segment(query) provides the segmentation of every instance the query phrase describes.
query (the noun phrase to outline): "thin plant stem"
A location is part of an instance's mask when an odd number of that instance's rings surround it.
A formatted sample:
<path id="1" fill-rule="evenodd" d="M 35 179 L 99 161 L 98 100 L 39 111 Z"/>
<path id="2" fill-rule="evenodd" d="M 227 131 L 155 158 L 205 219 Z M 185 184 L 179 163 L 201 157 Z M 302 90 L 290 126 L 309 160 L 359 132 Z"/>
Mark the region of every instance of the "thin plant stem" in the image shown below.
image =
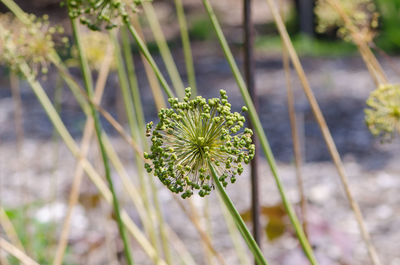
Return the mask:
<path id="1" fill-rule="evenodd" d="M 377 265 L 381 264 L 376 251 L 372 243 L 370 235 L 366 227 L 359 205 L 353 197 L 346 172 L 337 149 L 325 120 L 313 93 L 299 59 L 288 34 L 275 4 L 272 0 L 267 0 L 267 1 L 284 44 L 288 52 L 294 67 L 295 68 L 307 98 L 313 111 L 315 117 L 320 127 L 323 136 L 333 161 L 336 167 L 347 198 L 354 213 L 360 230 L 361 235 L 364 241 L 373 264 Z"/>
<path id="2" fill-rule="evenodd" d="M 287 100 L 289 117 L 291 128 L 291 133 L 292 137 L 295 167 L 297 182 L 297 188 L 299 193 L 301 214 L 303 229 L 306 236 L 308 235 L 307 230 L 307 203 L 304 190 L 303 183 L 303 179 L 301 167 L 302 167 L 302 153 L 300 145 L 300 141 L 298 131 L 298 126 L 296 120 L 295 99 L 292 84 L 291 74 L 290 67 L 290 63 L 287 51 L 284 45 L 282 45 L 282 59 L 284 70 L 286 82 L 287 94 Z M 284 14 L 283 9 L 283 2 L 284 1 L 280 0 L 280 11 L 282 18 Z"/>
<path id="3" fill-rule="evenodd" d="M 294 228 L 303 250 L 311 264 L 318 264 L 316 260 L 312 249 L 306 237 L 295 212 L 294 211 L 292 206 L 288 199 L 280 178 L 278 174 L 275 160 L 265 133 L 263 129 L 253 103 L 249 94 L 245 83 L 243 79 L 228 45 L 218 21 L 210 3 L 208 0 L 202 0 L 206 9 L 226 58 L 230 66 L 244 101 L 249 110 L 249 117 L 259 138 L 261 147 L 265 155 L 279 192 L 284 206 Z"/>
<path id="4" fill-rule="evenodd" d="M 39 263 L 38 263 L 28 256 L 22 251 L 17 247 L 5 240 L 4 238 L 0 237 L 0 249 L 2 249 L 4 250 L 15 257 L 16 258 L 22 263 L 26 265 L 39 265 Z"/>
<path id="5" fill-rule="evenodd" d="M 116 60 L 120 86 L 122 93 L 124 103 L 127 117 L 132 139 L 137 140 L 138 136 L 138 129 L 136 125 L 137 124 L 135 110 L 133 106 L 131 91 L 130 92 L 129 85 L 128 76 L 126 72 L 125 67 L 123 60 L 120 46 L 118 41 L 115 30 L 111 35 L 114 44 Z M 148 190 L 147 188 L 148 184 L 147 178 L 145 178 L 143 166 L 142 161 L 139 156 L 135 154 L 135 160 L 137 167 L 140 185 L 141 194 L 142 196 L 145 209 L 150 217 L 151 217 L 153 212 L 149 197 Z M 152 217 L 148 219 L 149 222 L 144 224 L 144 225 L 152 243 L 155 248 L 159 253 L 157 238 L 155 232 L 156 231 L 154 222 Z"/>
<path id="6" fill-rule="evenodd" d="M 185 61 L 186 70 L 189 86 L 191 87 L 193 95 L 197 95 L 197 88 L 195 72 L 193 60 L 192 50 L 191 48 L 188 30 L 182 0 L 174 0 L 178 21 L 180 30 L 182 45 Z"/>
<path id="7" fill-rule="evenodd" d="M 209 200 L 207 197 L 203 199 L 204 201 L 201 207 L 201 211 L 202 215 L 200 216 L 201 220 L 201 223 L 205 232 L 212 242 L 212 229 L 210 220 L 209 209 Z M 204 250 L 206 255 L 206 260 L 207 264 L 212 265 L 214 264 L 214 260 L 212 258 L 212 254 L 203 241 Z M 188 200 L 191 211 L 197 211 L 196 207 L 191 199 Z"/>
<path id="8" fill-rule="evenodd" d="M 210 252 L 211 252 L 218 261 L 220 265 L 226 265 L 226 263 L 224 259 L 220 254 L 215 248 L 209 236 L 205 230 L 203 228 L 199 221 L 200 219 L 195 210 L 193 210 L 193 206 L 191 206 L 192 210 L 190 211 L 186 208 L 182 202 L 182 199 L 174 195 L 173 197 L 179 206 L 186 215 L 189 218 L 199 234 L 202 241 Z"/>
<path id="9" fill-rule="evenodd" d="M 238 231 L 235 226 L 235 223 L 226 206 L 223 202 L 221 195 L 217 194 L 220 202 L 222 213 L 224 217 L 227 227 L 235 249 L 235 252 L 239 259 L 241 265 L 251 265 L 250 261 L 244 248 L 243 243 L 240 239 L 241 239 L 240 234 L 238 234 Z"/>
<path id="10" fill-rule="evenodd" d="M 150 64 L 147 60 L 143 53 L 140 53 L 141 58 L 146 74 L 148 82 L 152 92 L 153 98 L 155 102 L 157 109 L 158 110 L 166 107 L 165 99 L 164 98 L 160 84 L 158 81 L 157 77 L 152 69 Z M 133 27 L 136 28 L 138 36 L 145 42 L 144 34 L 143 33 L 137 16 L 133 16 L 130 21 Z"/>
<path id="11" fill-rule="evenodd" d="M 246 84 L 250 95 L 254 104 L 255 109 L 258 113 L 259 110 L 257 98 L 257 92 L 255 82 L 255 70 L 254 47 L 254 33 L 252 15 L 252 0 L 243 0 L 243 19 L 244 41 L 244 45 L 243 49 L 244 55 L 244 65 L 243 65 Z M 260 243 L 262 234 L 261 232 L 260 215 L 260 183 L 258 171 L 259 153 L 259 141 L 256 134 L 252 134 L 252 140 L 255 146 L 255 153 L 253 158 L 250 163 L 250 176 L 251 188 L 250 192 L 251 202 L 251 212 L 253 229 L 252 233 L 257 244 L 262 248 Z M 254 126 L 251 121 L 249 124 L 249 128 L 253 130 Z"/>
<path id="12" fill-rule="evenodd" d="M 243 237 L 254 257 L 258 265 L 266 265 L 268 264 L 256 242 L 247 228 L 244 222 L 239 213 L 220 182 L 219 177 L 216 172 L 212 164 L 208 162 L 212 174 L 213 180 L 221 197 L 221 198 L 235 222 L 236 225 Z"/>
<path id="13" fill-rule="evenodd" d="M 134 67 L 133 56 L 130 48 L 129 41 L 129 37 L 125 27 L 121 28 L 122 50 L 125 60 L 126 68 L 128 73 L 128 77 L 129 83 L 131 90 L 132 101 L 134 105 L 136 117 L 136 123 L 139 130 L 139 134 L 144 150 L 148 150 L 149 149 L 147 140 L 144 133 L 145 131 L 145 124 L 144 117 L 143 108 L 140 97 L 140 93 L 137 81 L 136 73 Z M 162 214 L 158 196 L 158 192 L 154 182 L 154 178 L 149 178 L 150 185 L 153 202 L 160 232 L 161 242 L 166 261 L 168 264 L 172 264 L 172 258 L 168 242 L 166 235 L 164 224 L 165 222 Z M 135 139 L 138 141 L 140 139 Z"/>
<path id="14" fill-rule="evenodd" d="M 17 150 L 20 152 L 23 144 L 24 136 L 23 117 L 23 113 L 22 102 L 18 77 L 13 73 L 10 73 L 10 84 L 11 92 L 14 104 L 14 123 L 16 135 Z"/>
<path id="15" fill-rule="evenodd" d="M 176 93 L 180 98 L 184 98 L 184 86 L 176 65 L 162 30 L 152 3 L 144 1 L 142 4 L 143 9 L 149 23 L 149 25 L 154 37 L 167 70 Z"/>
<path id="16" fill-rule="evenodd" d="M 126 67 L 131 94 L 134 108 L 138 125 L 139 132 L 144 132 L 145 128 L 144 124 L 145 124 L 142 101 L 141 103 L 139 88 L 133 59 L 133 55 L 131 51 L 129 36 L 127 30 L 124 25 L 120 30 L 121 39 L 122 47 L 122 51 Z"/>
<path id="17" fill-rule="evenodd" d="M 168 238 L 169 238 L 174 242 L 173 246 L 176 252 L 184 265 L 196 265 L 196 263 L 186 246 L 179 238 L 177 234 L 168 226 L 166 226 L 166 231 Z"/>
<path id="18" fill-rule="evenodd" d="M 79 193 L 84 171 L 82 165 L 79 161 L 75 169 L 74 176 L 68 202 L 68 208 L 66 216 L 64 220 L 63 226 L 57 248 L 55 257 L 53 261 L 53 265 L 61 265 L 63 260 L 64 255 L 68 240 L 68 236 L 70 231 L 70 224 L 73 210 L 78 201 L 79 197 Z M 100 68 L 99 75 L 96 83 L 93 100 L 95 103 L 100 104 L 101 98 L 103 94 L 111 63 L 113 58 L 113 50 L 111 44 L 107 48 L 105 58 Z M 92 117 L 88 116 L 84 129 L 80 148 L 82 155 L 86 157 L 88 153 L 90 145 L 90 141 L 92 138 L 94 126 Z"/>
<path id="19" fill-rule="evenodd" d="M 116 216 L 118 228 L 123 242 L 125 255 L 128 265 L 132 265 L 134 263 L 130 249 L 128 239 L 121 218 L 119 202 L 118 201 L 111 176 L 107 154 L 101 139 L 101 127 L 97 111 L 92 104 L 89 104 L 94 123 L 96 135 L 98 139 L 99 146 L 104 167 L 105 173 L 106 178 L 112 194 L 113 200 L 113 208 Z M 80 41 L 80 37 L 78 29 L 78 23 L 75 18 L 71 18 L 72 29 L 75 40 L 76 45 L 77 45 L 81 68 L 85 85 L 89 98 L 92 98 L 93 90 L 92 80 L 88 65 L 85 56 L 82 45 Z"/>
<path id="20" fill-rule="evenodd" d="M 18 234 L 14 226 L 8 216 L 6 212 L 2 206 L 0 206 L 0 225 L 8 238 L 12 243 L 22 251 L 25 252 L 24 246 L 23 245 L 18 236 Z"/>
<path id="21" fill-rule="evenodd" d="M 55 128 L 72 154 L 76 159 L 81 160 L 82 165 L 87 175 L 100 192 L 100 193 L 111 206 L 113 198 L 110 190 L 99 174 L 88 160 L 80 154 L 81 152 L 78 146 L 66 128 L 57 112 L 56 111 L 41 85 L 36 79 L 28 65 L 23 61 L 18 64 L 19 69 L 27 80 L 38 99 Z M 125 226 L 149 257 L 154 260 L 157 255 L 158 255 L 154 248 L 141 231 L 124 210 L 121 210 L 121 219 Z M 158 265 L 167 265 L 165 261 L 159 259 Z"/>
<path id="22" fill-rule="evenodd" d="M 150 53 L 146 45 L 141 38 L 136 30 L 129 22 L 130 21 L 125 21 L 125 24 L 127 27 L 132 36 L 135 40 L 138 46 L 138 47 L 148 62 L 156 75 L 164 90 L 168 97 L 174 97 L 174 94 L 158 67 Z"/>

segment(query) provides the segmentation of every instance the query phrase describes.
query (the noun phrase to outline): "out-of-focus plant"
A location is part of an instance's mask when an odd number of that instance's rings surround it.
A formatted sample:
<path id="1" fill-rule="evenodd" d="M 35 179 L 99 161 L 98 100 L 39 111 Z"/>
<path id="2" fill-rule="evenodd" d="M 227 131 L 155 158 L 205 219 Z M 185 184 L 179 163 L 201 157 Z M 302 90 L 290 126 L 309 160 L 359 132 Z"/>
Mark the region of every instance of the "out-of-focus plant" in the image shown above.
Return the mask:
<path id="1" fill-rule="evenodd" d="M 24 24 L 10 14 L 7 13 L 0 16 L 0 26 L 1 30 L 0 35 L 0 62 L 8 65 L 13 70 L 17 70 L 18 60 L 22 59 L 27 62 L 35 74 L 42 73 L 47 73 L 50 59 L 49 56 L 53 50 L 56 44 L 54 40 L 54 35 L 63 33 L 63 28 L 56 26 L 50 26 L 47 14 L 40 18 L 33 15 L 28 15 L 29 24 Z M 62 41 L 66 42 L 67 38 L 62 38 Z"/>
<path id="2" fill-rule="evenodd" d="M 375 37 L 378 24 L 378 15 L 374 1 L 370 0 L 339 0 L 340 3 L 344 11 L 351 20 L 353 24 L 357 29 L 360 35 L 362 35 L 365 41 L 369 42 Z M 342 18 L 331 5 L 328 0 L 318 0 L 316 3 L 315 12 L 317 19 L 317 32 L 322 33 L 339 28 L 338 35 L 345 40 L 350 41 L 351 39 L 351 35 Z"/>
<path id="3" fill-rule="evenodd" d="M 372 92 L 371 93 L 367 101 L 368 108 L 365 109 L 365 117 L 366 123 L 368 127 L 373 135 L 382 137 L 383 140 L 390 140 L 395 133 L 400 134 L 400 85 L 386 84 L 387 85 L 382 85 Z"/>
<path id="4" fill-rule="evenodd" d="M 102 64 L 107 54 L 107 48 L 108 46 L 112 47 L 112 42 L 110 39 L 109 35 L 103 32 L 99 31 L 90 31 L 85 32 L 81 37 L 81 41 L 82 45 L 85 50 L 85 52 L 88 63 L 93 70 L 99 71 Z M 68 65 L 79 65 L 79 61 L 76 60 L 78 53 L 76 47 L 73 47 L 73 58 L 68 61 Z M 110 70 L 116 70 L 116 63 L 114 55 L 110 65 Z"/>
<path id="5" fill-rule="evenodd" d="M 136 13 L 138 10 L 138 6 L 141 2 L 141 0 L 135 0 L 131 1 L 127 0 L 91 0 L 87 1 L 83 0 L 76 0 L 72 1 L 67 1 L 68 8 L 70 17 L 77 18 L 79 17 L 81 23 L 88 26 L 92 30 L 110 29 L 122 24 L 123 23 L 122 19 L 129 17 L 132 13 Z"/>

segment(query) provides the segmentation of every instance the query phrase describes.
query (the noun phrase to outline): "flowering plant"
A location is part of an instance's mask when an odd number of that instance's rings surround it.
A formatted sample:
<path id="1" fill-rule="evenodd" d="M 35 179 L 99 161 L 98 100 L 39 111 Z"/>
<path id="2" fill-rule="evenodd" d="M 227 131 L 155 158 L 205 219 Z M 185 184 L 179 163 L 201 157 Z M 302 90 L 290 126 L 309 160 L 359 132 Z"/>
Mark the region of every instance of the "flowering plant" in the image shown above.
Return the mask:
<path id="1" fill-rule="evenodd" d="M 169 99 L 170 109 L 161 109 L 159 113 L 160 122 L 156 125 L 154 130 L 150 133 L 153 123 L 148 123 L 147 128 L 147 135 L 151 137 L 152 145 L 150 154 L 145 153 L 145 158 L 152 160 L 152 166 L 146 162 L 145 166 L 148 172 L 153 172 L 160 180 L 165 185 L 172 191 L 176 193 L 182 193 L 183 198 L 191 197 L 193 190 L 199 190 L 198 194 L 202 197 L 209 194 L 214 187 L 214 182 L 212 177 L 211 166 L 214 168 L 223 186 L 228 184 L 227 179 L 234 183 L 237 176 L 243 172 L 242 162 L 248 164 L 254 155 L 255 147 L 251 140 L 252 132 L 248 127 L 241 131 L 244 125 L 245 119 L 239 112 L 231 113 L 231 105 L 224 90 L 220 90 L 220 98 L 214 98 L 207 100 L 200 96 L 190 100 L 191 94 L 191 89 L 187 87 L 183 103 L 176 98 Z M 247 107 L 243 107 L 242 111 L 246 111 Z"/>

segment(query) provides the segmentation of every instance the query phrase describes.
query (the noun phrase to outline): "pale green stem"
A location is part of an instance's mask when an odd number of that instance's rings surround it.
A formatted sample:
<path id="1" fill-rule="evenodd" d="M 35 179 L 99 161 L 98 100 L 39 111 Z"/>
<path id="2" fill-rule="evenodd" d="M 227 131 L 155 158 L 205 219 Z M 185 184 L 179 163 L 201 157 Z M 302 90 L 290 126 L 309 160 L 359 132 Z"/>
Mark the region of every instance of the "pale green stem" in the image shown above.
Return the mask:
<path id="1" fill-rule="evenodd" d="M 157 17 L 157 15 L 151 2 L 142 2 L 142 6 L 145 14 L 149 23 L 149 25 L 153 34 L 163 60 L 172 83 L 175 89 L 176 94 L 181 98 L 183 98 L 185 94 L 184 90 L 184 86 L 176 65 L 171 53 Z"/>
<path id="2" fill-rule="evenodd" d="M 114 48 L 117 65 L 117 69 L 124 103 L 129 126 L 132 138 L 137 141 L 138 135 L 136 124 L 135 111 L 132 101 L 132 96 L 129 87 L 128 75 L 127 75 L 121 52 L 121 48 L 119 44 L 118 40 L 116 36 L 116 31 L 110 34 L 114 44 Z M 143 162 L 140 157 L 136 152 L 135 154 L 135 160 L 137 167 L 139 178 L 141 193 L 143 199 L 143 203 L 146 211 L 149 217 L 149 223 L 144 224 L 144 225 L 152 243 L 156 250 L 159 252 L 157 238 L 155 232 L 156 231 L 152 216 L 152 209 L 149 197 L 147 188 L 148 184 L 144 174 L 143 166 Z"/>
<path id="3" fill-rule="evenodd" d="M 195 73 L 192 53 L 189 36 L 187 26 L 182 0 L 175 0 L 175 4 L 177 16 L 179 24 L 183 50 L 184 54 L 186 69 L 188 80 L 189 85 L 192 89 L 192 92 L 194 96 L 197 94 L 197 89 Z"/>
<path id="4" fill-rule="evenodd" d="M 209 165 L 212 174 L 213 180 L 217 187 L 217 189 L 222 199 L 233 219 L 238 229 L 242 235 L 250 250 L 253 254 L 258 265 L 266 265 L 268 264 L 261 251 L 245 224 L 239 213 L 230 199 L 221 183 L 220 184 L 219 178 L 212 164 L 209 161 Z"/>
<path id="5" fill-rule="evenodd" d="M 126 68 L 128 75 L 128 79 L 131 90 L 131 94 L 135 111 L 136 117 L 138 124 L 138 128 L 141 136 L 145 132 L 145 122 L 142 103 L 141 101 L 139 88 L 133 59 L 133 55 L 131 51 L 130 43 L 129 38 L 126 27 L 124 26 L 120 28 L 120 31 L 123 56 L 125 60 Z"/>
<path id="6" fill-rule="evenodd" d="M 93 118 L 94 122 L 95 130 L 98 141 L 101 154 L 103 162 L 105 172 L 105 176 L 107 180 L 110 190 L 112 194 L 113 202 L 113 206 L 115 213 L 120 234 L 123 242 L 125 255 L 128 265 L 134 264 L 132 256 L 129 245 L 128 238 L 126 234 L 124 226 L 121 218 L 119 202 L 115 192 L 114 185 L 111 176 L 110 168 L 106 150 L 102 141 L 101 134 L 101 127 L 99 117 L 97 112 L 95 108 L 90 101 L 89 107 L 90 105 L 91 114 Z M 86 90 L 89 98 L 91 99 L 93 95 L 93 87 L 91 74 L 88 65 L 82 45 L 78 28 L 78 23 L 76 18 L 70 18 L 71 22 L 73 33 L 78 50 L 80 64 Z"/>
<path id="7" fill-rule="evenodd" d="M 240 262 L 240 264 L 245 265 L 251 265 L 250 261 L 243 246 L 243 242 L 241 241 L 240 240 L 240 236 L 237 232 L 233 218 L 227 208 L 226 205 L 222 205 L 223 201 L 221 196 L 218 196 L 219 200 L 220 200 L 221 208 L 228 230 L 234 246 L 235 250 Z"/>
<path id="8" fill-rule="evenodd" d="M 147 140 L 144 133 L 145 131 L 145 124 L 143 111 L 138 84 L 134 67 L 133 56 L 130 47 L 129 37 L 124 26 L 121 29 L 122 46 L 122 50 L 125 58 L 126 67 L 128 74 L 128 78 L 131 90 L 131 94 L 135 109 L 137 125 L 138 125 L 140 137 L 145 150 L 149 149 Z M 153 197 L 153 201 L 155 208 L 156 215 L 158 222 L 163 250 L 167 264 L 172 264 L 172 259 L 169 245 L 164 225 L 164 219 L 162 215 L 158 196 L 158 192 L 154 182 L 154 178 L 150 177 L 149 180 L 152 193 Z M 143 165 L 142 161 L 140 165 Z M 137 141 L 140 139 L 136 139 Z"/>
<path id="9" fill-rule="evenodd" d="M 136 30 L 135 29 L 129 22 L 130 21 L 125 21 L 125 24 L 130 32 L 132 36 L 135 40 L 140 50 L 152 68 L 165 92 L 169 98 L 174 97 L 174 94 L 158 67 L 150 53 L 146 45 L 140 37 Z"/>
<path id="10" fill-rule="evenodd" d="M 244 80 L 235 61 L 215 14 L 209 1 L 207 0 L 202 0 L 206 9 L 226 58 L 229 64 L 245 103 L 249 110 L 249 115 L 256 133 L 259 138 L 261 146 L 265 155 L 276 183 L 278 189 L 284 206 L 294 228 L 303 250 L 312 265 L 318 264 L 316 260 L 312 249 L 304 233 L 297 216 L 294 211 L 292 206 L 288 199 L 280 178 L 278 174 L 275 160 L 268 141 L 251 98 Z"/>

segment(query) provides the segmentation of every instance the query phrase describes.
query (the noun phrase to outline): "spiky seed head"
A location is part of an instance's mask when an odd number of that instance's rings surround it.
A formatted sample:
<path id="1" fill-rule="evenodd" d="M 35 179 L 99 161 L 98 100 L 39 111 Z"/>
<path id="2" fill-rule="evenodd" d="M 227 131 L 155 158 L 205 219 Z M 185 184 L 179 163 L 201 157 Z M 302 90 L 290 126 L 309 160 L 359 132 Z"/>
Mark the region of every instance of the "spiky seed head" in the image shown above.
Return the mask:
<path id="1" fill-rule="evenodd" d="M 368 108 L 365 109 L 365 120 L 368 127 L 373 135 L 377 136 L 381 136 L 383 140 L 390 140 L 393 136 L 396 133 L 400 134 L 400 85 L 387 84 L 385 85 L 380 85 L 376 90 L 372 91 L 366 103 L 367 103 Z"/>
<path id="2" fill-rule="evenodd" d="M 247 128 L 243 129 L 245 118 L 238 112 L 231 112 L 231 107 L 225 90 L 220 90 L 220 98 L 214 98 L 207 100 L 200 96 L 190 100 L 192 90 L 188 87 L 185 91 L 185 96 L 183 102 L 176 98 L 169 98 L 170 108 L 160 110 L 159 115 L 160 121 L 152 131 L 153 123 L 148 124 L 146 134 L 152 139 L 151 154 L 144 153 L 145 158 L 150 159 L 152 163 L 145 165 L 147 171 L 152 173 L 173 192 L 181 194 L 182 198 L 190 197 L 195 189 L 201 197 L 209 194 L 214 187 L 210 164 L 215 168 L 221 182 L 225 187 L 230 182 L 235 182 L 236 176 L 242 174 L 243 170 L 242 162 L 248 164 L 255 154 L 255 147 L 251 139 L 253 132 Z"/>

